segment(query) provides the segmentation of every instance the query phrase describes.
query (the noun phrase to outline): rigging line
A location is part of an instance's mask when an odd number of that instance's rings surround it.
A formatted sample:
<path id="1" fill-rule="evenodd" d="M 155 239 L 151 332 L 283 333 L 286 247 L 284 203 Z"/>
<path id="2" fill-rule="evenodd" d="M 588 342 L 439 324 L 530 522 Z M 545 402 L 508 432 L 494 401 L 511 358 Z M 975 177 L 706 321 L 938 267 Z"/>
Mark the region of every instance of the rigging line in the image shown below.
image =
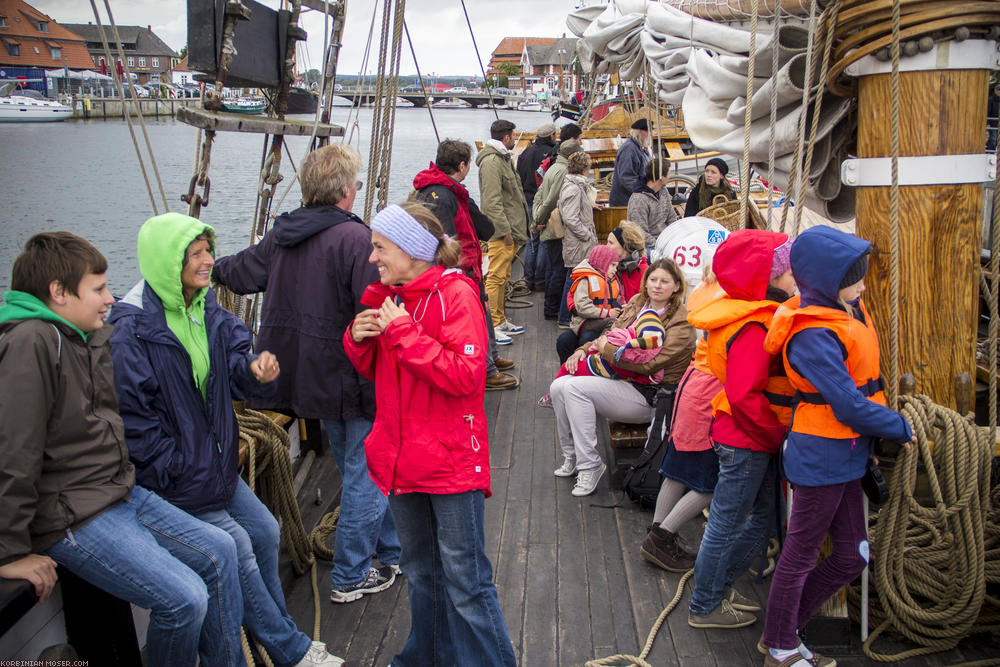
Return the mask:
<path id="1" fill-rule="evenodd" d="M 373 40 L 375 20 L 378 13 L 378 7 L 377 3 L 373 3 L 372 16 L 364 52 L 355 86 L 356 90 L 352 102 L 352 109 L 348 112 L 346 125 L 351 127 L 350 134 L 345 136 L 342 142 L 349 145 L 354 136 L 355 127 L 359 127 L 360 107 L 359 90 L 363 91 L 365 86 L 365 73 L 369 63 L 371 47 Z M 354 113 L 354 124 L 352 125 L 351 117 Z M 358 142 L 360 147 L 360 132 Z"/>
<path id="2" fill-rule="evenodd" d="M 370 138 L 368 166 L 363 220 L 370 220 L 373 207 L 378 175 L 378 159 L 381 142 L 380 130 L 382 125 L 383 109 L 382 103 L 385 86 L 385 78 L 386 60 L 388 49 L 389 20 L 391 15 L 391 0 L 383 0 L 383 11 L 381 29 L 379 39 L 379 51 L 374 94 L 375 100 Z"/>
<path id="3" fill-rule="evenodd" d="M 423 81 L 408 28 L 408 24 L 404 21 L 403 26 L 410 49 L 418 78 L 419 84 L 423 93 L 430 118 L 437 142 L 440 144 L 440 138 L 433 114 L 430 102 Z"/>
<path id="4" fill-rule="evenodd" d="M 997 388 L 998 340 L 998 325 L 1000 325 L 1000 303 L 998 303 L 998 294 L 1000 294 L 1000 255 L 998 251 L 1000 247 L 1000 170 L 997 170 L 997 175 L 994 182 L 994 190 L 991 220 L 992 224 L 991 237 L 990 269 L 992 276 L 991 283 L 992 289 L 988 291 L 990 315 L 988 344 L 990 345 L 989 360 L 990 364 L 989 383 L 989 396 L 996 397 Z M 998 421 L 997 408 L 997 400 L 989 400 L 989 419 L 990 433 L 995 435 Z"/>
<path id="5" fill-rule="evenodd" d="M 165 210 L 169 212 L 169 207 L 153 150 L 141 111 L 141 105 L 135 97 L 136 102 L 136 106 L 139 123 L 146 145 L 150 162 L 152 166 L 161 198 L 162 198 Z M 123 61 L 123 68 L 128 77 L 130 89 L 135 96 L 135 90 L 131 78 L 131 74 L 127 60 L 124 53 L 118 29 L 111 10 L 109 0 L 104 0 L 104 4 L 107 12 L 110 26 L 114 34 L 119 53 Z"/>
<path id="6" fill-rule="evenodd" d="M 767 217 L 768 229 L 774 228 L 773 220 L 774 216 L 772 209 L 774 193 L 774 178 L 776 154 L 776 144 L 777 86 L 772 86 L 770 96 L 769 127 L 768 166 L 767 180 L 768 184 Z M 770 76 L 776 76 L 778 69 L 779 44 L 778 43 L 781 26 L 781 0 L 776 0 L 774 32 Z"/>
<path id="7" fill-rule="evenodd" d="M 325 95 L 327 91 L 327 69 L 329 60 L 326 56 L 329 44 L 328 39 L 329 29 L 329 0 L 324 0 L 324 38 L 323 51 L 324 55 L 321 76 L 321 87 L 319 100 L 325 100 Z M 299 179 L 299 174 L 292 159 L 287 142 L 283 143 L 294 173 L 291 179 L 275 206 L 280 210 L 285 199 Z M 303 161 L 313 149 L 320 118 L 323 111 L 317 102 L 317 109 L 314 115 L 314 120 L 310 138 L 306 145 L 306 149 Z M 325 108 L 329 108 L 328 102 Z"/>
<path id="8" fill-rule="evenodd" d="M 892 59 L 891 82 L 891 113 L 890 117 L 891 137 L 890 232 L 891 251 L 890 280 L 890 380 L 886 388 L 889 407 L 896 410 L 898 406 L 899 358 L 899 214 L 899 190 L 898 167 L 900 132 L 899 128 L 900 108 L 900 75 L 899 71 L 900 51 L 900 0 L 892 0 L 892 34 L 891 49 Z"/>
<path id="9" fill-rule="evenodd" d="M 461 4 L 463 9 L 474 47 L 479 65 L 484 78 L 484 84 L 487 88 L 487 92 L 490 99 L 491 106 L 497 119 L 499 119 L 498 111 L 494 100 L 491 87 L 487 79 L 474 34 L 466 7 L 465 0 L 461 0 Z"/>
<path id="10" fill-rule="evenodd" d="M 132 96 L 130 100 L 126 101 L 120 78 L 117 73 L 117 68 L 113 68 L 113 79 L 119 98 L 122 102 L 123 116 L 128 126 L 135 152 L 151 204 L 154 215 L 159 215 L 159 211 L 135 132 L 131 117 L 130 109 L 134 111 L 134 105 L 137 104 L 134 88 L 131 88 Z M 109 63 L 114 63 L 106 33 L 99 15 L 95 0 L 90 0 L 101 38 L 106 57 Z"/>
<path id="11" fill-rule="evenodd" d="M 385 98 L 386 111 L 384 124 L 385 130 L 382 134 L 383 146 L 381 159 L 382 163 L 379 187 L 379 211 L 388 204 L 388 194 L 391 175 L 392 147 L 394 135 L 396 112 L 396 102 L 399 86 L 399 70 L 401 62 L 402 50 L 401 46 L 405 13 L 405 0 L 396 0 L 392 48 L 391 77 L 388 81 L 389 91 Z"/>
<path id="12" fill-rule="evenodd" d="M 782 210 L 781 221 L 781 231 L 788 233 L 787 220 L 788 210 L 792 200 L 791 193 L 798 177 L 799 179 L 800 163 L 805 135 L 805 116 L 808 103 L 809 87 L 807 84 L 803 89 L 800 115 L 798 119 L 798 137 L 793 154 L 793 158 L 786 189 L 786 195 Z M 811 0 L 807 46 L 806 68 L 805 81 L 809 83 L 812 79 L 814 40 L 817 20 L 817 0 Z M 802 202 L 796 201 L 794 206 L 801 206 Z"/>
<path id="13" fill-rule="evenodd" d="M 749 208 L 750 184 L 750 130 L 752 115 L 752 101 L 754 89 L 754 82 L 756 53 L 756 40 L 758 31 L 759 9 L 759 0 L 752 0 L 751 9 L 751 22 L 746 89 L 746 102 L 744 118 L 744 134 L 743 159 L 740 171 L 740 224 L 745 228 L 751 228 L 751 221 Z"/>

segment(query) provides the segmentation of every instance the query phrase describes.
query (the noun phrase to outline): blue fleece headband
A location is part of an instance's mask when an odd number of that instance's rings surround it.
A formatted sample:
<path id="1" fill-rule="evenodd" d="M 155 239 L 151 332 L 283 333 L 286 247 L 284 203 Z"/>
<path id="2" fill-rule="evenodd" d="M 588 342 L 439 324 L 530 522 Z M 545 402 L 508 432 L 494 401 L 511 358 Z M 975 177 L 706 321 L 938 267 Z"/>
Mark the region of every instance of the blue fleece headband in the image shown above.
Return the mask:
<path id="1" fill-rule="evenodd" d="M 405 252 L 416 259 L 433 263 L 440 241 L 435 236 L 421 225 L 417 220 L 398 205 L 390 205 L 375 215 L 371 223 L 371 229 L 387 238 Z"/>

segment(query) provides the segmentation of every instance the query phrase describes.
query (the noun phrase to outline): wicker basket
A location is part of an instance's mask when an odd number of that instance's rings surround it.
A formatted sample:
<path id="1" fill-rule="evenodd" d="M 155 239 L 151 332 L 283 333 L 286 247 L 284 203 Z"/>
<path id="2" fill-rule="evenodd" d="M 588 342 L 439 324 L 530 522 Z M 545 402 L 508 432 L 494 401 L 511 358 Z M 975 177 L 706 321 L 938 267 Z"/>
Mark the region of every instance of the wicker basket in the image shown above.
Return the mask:
<path id="1" fill-rule="evenodd" d="M 715 220 L 731 231 L 745 228 L 762 229 L 767 229 L 767 224 L 756 204 L 752 201 L 748 202 L 748 208 L 750 224 L 745 227 L 741 224 L 739 200 L 730 200 L 718 201 L 725 196 L 720 194 L 715 199 L 716 203 L 709 207 L 700 211 L 697 215 Z"/>

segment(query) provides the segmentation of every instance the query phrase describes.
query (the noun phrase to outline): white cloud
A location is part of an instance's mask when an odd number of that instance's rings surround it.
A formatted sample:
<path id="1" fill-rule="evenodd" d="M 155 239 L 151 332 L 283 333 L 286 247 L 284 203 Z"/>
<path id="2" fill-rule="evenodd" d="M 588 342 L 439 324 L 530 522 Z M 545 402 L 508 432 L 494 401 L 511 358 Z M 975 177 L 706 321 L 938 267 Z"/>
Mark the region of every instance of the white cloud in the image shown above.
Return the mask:
<path id="1" fill-rule="evenodd" d="M 406 10 L 406 18 L 421 72 L 442 75 L 479 75 L 479 68 L 460 0 L 408 0 Z M 567 32 L 565 17 L 574 7 L 574 0 L 466 0 L 465 4 L 484 66 L 488 63 L 491 52 L 505 36 L 541 36 L 558 37 Z M 121 25 L 151 25 L 154 32 L 177 52 L 185 45 L 187 28 L 186 4 L 180 0 L 110 0 L 115 22 Z M 340 74 L 356 74 L 360 71 L 374 7 L 383 7 L 381 0 L 347 0 L 347 21 L 338 70 Z M 60 23 L 85 23 L 94 21 L 90 3 L 82 0 L 29 0 L 30 4 Z M 300 55 L 300 63 L 320 69 L 322 63 L 323 17 L 321 13 L 306 12 L 302 22 L 309 35 L 306 54 Z M 404 34 L 401 73 L 416 73 Z M 379 11 L 369 62 L 376 63 L 378 55 L 378 33 L 382 17 Z M 103 0 L 96 1 L 103 22 L 107 22 Z M 263 4 L 277 6 L 275 0 Z"/>

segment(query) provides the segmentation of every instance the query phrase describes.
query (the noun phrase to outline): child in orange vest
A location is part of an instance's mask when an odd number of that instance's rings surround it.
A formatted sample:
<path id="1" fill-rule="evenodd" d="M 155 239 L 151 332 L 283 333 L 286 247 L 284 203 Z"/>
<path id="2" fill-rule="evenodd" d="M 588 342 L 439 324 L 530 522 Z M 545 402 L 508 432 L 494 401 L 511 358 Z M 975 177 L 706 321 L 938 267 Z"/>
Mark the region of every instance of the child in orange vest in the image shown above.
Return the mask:
<path id="1" fill-rule="evenodd" d="M 719 462 L 719 474 L 711 504 L 710 516 L 695 564 L 695 586 L 689 607 L 688 624 L 696 628 L 736 628 L 754 624 L 759 606 L 735 592 L 733 582 L 745 573 L 755 557 L 763 552 L 775 523 L 773 514 L 777 504 L 775 455 L 786 433 L 790 399 L 780 360 L 764 350 L 764 340 L 773 312 L 796 289 L 789 268 L 789 245 L 787 235 L 761 230 L 741 230 L 732 233 L 716 250 L 712 267 L 725 294 L 689 314 L 688 322 L 707 333 L 706 363 L 724 387 L 712 401 L 713 417 L 711 437 Z"/>
<path id="2" fill-rule="evenodd" d="M 794 242 L 789 260 L 802 296 L 798 307 L 777 310 L 764 344 L 768 353 L 781 354 L 787 375 L 798 399 L 783 456 L 784 474 L 795 489 L 786 538 L 770 590 L 762 645 L 768 649 L 765 667 L 804 667 L 833 664 L 832 660 L 810 652 L 796 635 L 829 597 L 860 574 L 869 559 L 861 483 L 875 437 L 906 444 L 913 436 L 909 425 L 900 414 L 887 408 L 879 372 L 878 340 L 871 317 L 861 299 L 871 243 L 827 226 L 805 230 Z M 828 532 L 834 551 L 817 565 L 820 549 Z"/>

